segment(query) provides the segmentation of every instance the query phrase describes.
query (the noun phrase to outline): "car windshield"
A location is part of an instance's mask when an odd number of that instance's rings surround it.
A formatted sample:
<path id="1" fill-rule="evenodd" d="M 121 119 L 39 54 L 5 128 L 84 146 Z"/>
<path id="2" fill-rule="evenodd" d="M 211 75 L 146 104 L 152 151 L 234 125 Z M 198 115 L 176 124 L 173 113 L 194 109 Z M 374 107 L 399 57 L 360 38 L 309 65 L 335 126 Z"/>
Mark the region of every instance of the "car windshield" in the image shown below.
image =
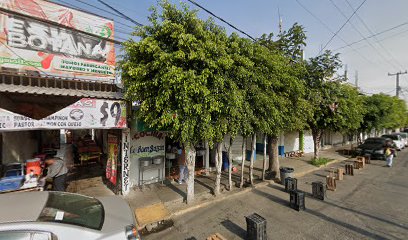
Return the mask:
<path id="1" fill-rule="evenodd" d="M 398 135 L 384 135 L 381 137 L 388 138 L 389 138 L 393 140 L 398 140 Z"/>
<path id="2" fill-rule="evenodd" d="M 47 202 L 42 211 L 37 221 L 56 222 L 65 223 L 70 224 L 77 225 L 93 229 L 101 230 L 104 219 L 104 210 L 102 205 L 97 199 L 80 195 L 64 193 L 60 192 L 49 192 L 49 196 Z"/>
<path id="3" fill-rule="evenodd" d="M 370 138 L 364 141 L 366 142 L 363 143 L 368 144 L 384 144 L 385 142 L 385 140 L 383 139 L 374 138 Z"/>

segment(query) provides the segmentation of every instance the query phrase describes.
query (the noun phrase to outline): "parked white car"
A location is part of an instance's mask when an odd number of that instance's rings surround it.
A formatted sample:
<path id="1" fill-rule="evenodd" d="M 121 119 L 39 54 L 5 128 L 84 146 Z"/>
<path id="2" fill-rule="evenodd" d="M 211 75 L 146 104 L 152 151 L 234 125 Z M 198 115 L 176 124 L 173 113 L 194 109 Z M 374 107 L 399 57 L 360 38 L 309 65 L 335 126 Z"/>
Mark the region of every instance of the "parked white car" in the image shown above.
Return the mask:
<path id="1" fill-rule="evenodd" d="M 405 142 L 400 135 L 394 134 L 389 134 L 387 135 L 383 135 L 380 137 L 384 138 L 387 138 L 392 139 L 396 146 L 398 151 L 399 151 L 405 148 Z"/>
<path id="2" fill-rule="evenodd" d="M 399 135 L 400 135 L 402 139 L 403 140 L 404 140 L 406 148 L 407 146 L 408 148 L 408 133 L 406 132 L 400 132 L 398 133 L 394 133 L 392 134 Z"/>
<path id="3" fill-rule="evenodd" d="M 24 192 L 22 193 L 8 193 L 0 195 L 0 239 L 9 240 L 67 240 L 78 239 L 94 240 L 98 239 L 111 240 L 139 240 L 140 236 L 135 228 L 135 219 L 132 211 L 130 207 L 124 200 L 117 196 L 94 198 L 76 194 L 61 192 Z"/>

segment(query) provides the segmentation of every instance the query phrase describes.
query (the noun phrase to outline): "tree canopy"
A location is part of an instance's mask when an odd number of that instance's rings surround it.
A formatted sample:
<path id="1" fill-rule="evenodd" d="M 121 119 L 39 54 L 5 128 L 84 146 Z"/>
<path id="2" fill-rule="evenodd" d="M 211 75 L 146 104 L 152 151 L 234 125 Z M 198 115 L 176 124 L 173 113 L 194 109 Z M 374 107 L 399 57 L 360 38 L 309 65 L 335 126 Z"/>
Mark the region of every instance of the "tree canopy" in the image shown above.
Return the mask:
<path id="1" fill-rule="evenodd" d="M 344 132 L 367 131 L 374 129 L 403 127 L 407 122 L 407 113 L 405 101 L 382 94 L 370 96 L 364 96 L 353 86 L 345 82 L 345 78 L 336 74 L 342 65 L 340 55 L 327 51 L 320 55 L 307 60 L 303 60 L 303 51 L 305 47 L 306 33 L 303 27 L 296 23 L 289 29 L 278 34 L 275 39 L 274 34 L 265 34 L 255 41 L 241 37 L 235 33 L 228 36 L 225 29 L 215 24 L 212 19 L 202 20 L 197 15 L 197 11 L 191 10 L 184 3 L 179 7 L 166 1 L 160 1 L 157 7 L 152 7 L 149 19 L 150 24 L 136 28 L 133 34 L 139 41 L 130 39 L 123 44 L 124 56 L 119 66 L 126 89 L 126 98 L 130 101 L 138 101 L 141 105 L 137 115 L 150 127 L 167 132 L 170 137 L 186 146 L 189 153 L 188 169 L 194 172 L 194 146 L 201 142 L 208 142 L 212 146 L 223 141 L 226 134 L 233 138 L 239 134 L 245 137 L 261 133 L 275 138 L 283 132 L 295 130 L 312 129 L 315 146 L 315 157 L 318 157 L 321 135 L 327 130 Z M 191 197 L 194 174 L 189 174 L 187 198 Z"/>

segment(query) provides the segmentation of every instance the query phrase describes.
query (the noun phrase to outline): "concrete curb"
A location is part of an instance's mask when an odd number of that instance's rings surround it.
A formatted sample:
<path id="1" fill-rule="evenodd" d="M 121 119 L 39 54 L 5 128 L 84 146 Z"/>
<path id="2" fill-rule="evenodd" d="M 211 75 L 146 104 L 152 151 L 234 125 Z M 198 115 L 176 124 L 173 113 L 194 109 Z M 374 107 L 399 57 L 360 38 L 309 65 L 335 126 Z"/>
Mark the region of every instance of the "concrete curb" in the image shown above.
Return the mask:
<path id="1" fill-rule="evenodd" d="M 171 217 L 175 217 L 180 216 L 200 208 L 222 201 L 226 199 L 235 197 L 251 191 L 258 188 L 266 186 L 275 182 L 272 180 L 265 180 L 265 181 L 258 183 L 251 187 L 248 187 L 244 189 L 231 194 L 226 193 L 220 196 L 214 198 L 210 200 L 204 201 L 195 205 L 193 205 L 184 209 L 178 210 L 172 213 L 171 212 Z"/>
<path id="2" fill-rule="evenodd" d="M 212 199 L 207 199 L 201 202 L 197 201 L 197 204 L 187 205 L 183 208 L 174 210 L 169 210 L 170 214 L 166 218 L 161 220 L 162 221 L 170 220 L 176 217 L 178 217 L 193 211 L 219 202 L 231 198 L 236 197 L 243 194 L 247 193 L 255 189 L 264 187 L 270 184 L 275 184 L 274 180 L 266 180 L 261 182 L 254 185 L 255 186 L 245 188 L 240 190 L 236 187 L 237 191 L 232 193 L 227 192 L 216 197 L 210 192 L 206 192 L 196 195 L 197 198 L 209 196 Z M 298 173 L 294 172 L 294 177 L 302 177 L 310 173 L 337 163 L 345 161 L 350 160 L 349 158 L 345 159 L 339 160 L 334 160 L 324 165 L 317 167 L 312 168 Z M 172 205 L 176 205 L 182 203 L 182 199 L 176 199 L 171 201 L 163 203 L 166 208 L 170 207 Z M 140 230 L 146 227 L 147 226 L 138 226 L 139 230 Z"/>
<path id="3" fill-rule="evenodd" d="M 251 191 L 254 189 L 260 188 L 275 183 L 273 180 L 266 180 L 257 184 L 252 187 L 249 187 L 231 194 L 228 194 L 228 192 L 222 196 L 216 197 L 210 200 L 204 201 L 195 205 L 193 205 L 190 207 L 186 207 L 185 209 L 177 210 L 173 212 L 170 214 L 170 218 L 171 218 L 183 215 L 190 212 L 209 205 L 215 203 L 222 201 L 226 199 L 238 196 Z M 301 177 L 305 175 L 315 171 L 329 166 L 333 164 L 348 160 L 350 159 L 344 159 L 342 160 L 334 160 L 324 165 L 311 169 L 297 173 L 294 174 L 295 177 Z"/>
<path id="4" fill-rule="evenodd" d="M 333 164 L 349 160 L 350 159 L 345 159 L 341 160 L 335 160 L 331 161 L 324 165 L 322 165 L 313 169 L 306 170 L 298 173 L 295 172 L 294 175 L 294 177 L 298 177 L 296 178 L 302 177 L 310 173 L 315 171 L 329 166 Z"/>

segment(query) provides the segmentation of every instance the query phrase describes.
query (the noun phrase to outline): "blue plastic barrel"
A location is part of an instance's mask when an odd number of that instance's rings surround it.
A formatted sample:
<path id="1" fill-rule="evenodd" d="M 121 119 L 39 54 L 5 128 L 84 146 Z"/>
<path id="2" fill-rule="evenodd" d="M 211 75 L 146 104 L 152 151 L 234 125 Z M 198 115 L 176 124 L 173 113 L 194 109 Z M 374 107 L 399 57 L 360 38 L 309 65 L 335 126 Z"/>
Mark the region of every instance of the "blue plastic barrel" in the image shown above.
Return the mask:
<path id="1" fill-rule="evenodd" d="M 285 153 L 284 146 L 278 146 L 278 153 L 280 156 L 284 156 Z"/>
<path id="2" fill-rule="evenodd" d="M 250 161 L 251 155 L 251 151 L 249 150 L 247 150 L 246 155 L 246 160 L 249 161 Z M 256 161 L 256 151 L 255 149 L 253 153 L 254 155 L 254 161 Z"/>
<path id="3" fill-rule="evenodd" d="M 229 167 L 229 160 L 227 152 L 223 151 L 222 154 L 222 167 L 224 171 L 228 171 Z"/>

